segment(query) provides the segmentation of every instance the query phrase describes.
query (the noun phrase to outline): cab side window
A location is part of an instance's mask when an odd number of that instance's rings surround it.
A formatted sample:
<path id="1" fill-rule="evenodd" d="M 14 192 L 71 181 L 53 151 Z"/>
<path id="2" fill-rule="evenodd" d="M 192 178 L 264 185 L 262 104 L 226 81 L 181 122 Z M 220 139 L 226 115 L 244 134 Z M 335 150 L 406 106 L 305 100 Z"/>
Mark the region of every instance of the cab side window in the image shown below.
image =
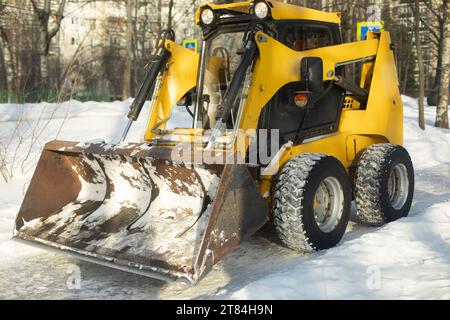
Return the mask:
<path id="1" fill-rule="evenodd" d="M 290 48 L 296 51 L 302 51 L 315 49 L 328 46 L 333 45 L 332 35 L 329 28 L 314 26 L 288 26 L 284 31 L 283 43 Z"/>

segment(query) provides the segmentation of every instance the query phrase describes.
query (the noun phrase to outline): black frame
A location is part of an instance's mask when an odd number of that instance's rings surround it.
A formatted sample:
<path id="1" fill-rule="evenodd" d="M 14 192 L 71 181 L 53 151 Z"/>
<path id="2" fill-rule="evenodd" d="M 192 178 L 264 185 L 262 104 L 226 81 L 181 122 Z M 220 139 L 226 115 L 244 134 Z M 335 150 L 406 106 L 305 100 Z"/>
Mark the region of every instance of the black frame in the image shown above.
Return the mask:
<path id="1" fill-rule="evenodd" d="M 292 26 L 296 26 L 300 25 L 308 27 L 315 27 L 322 28 L 326 29 L 330 31 L 330 37 L 332 44 L 330 45 L 337 45 L 342 44 L 343 40 L 341 34 L 340 26 L 339 24 L 323 22 L 307 20 L 274 20 L 269 22 L 274 25 L 274 27 L 277 31 L 277 35 L 276 39 L 282 43 L 283 43 L 282 38 L 284 35 L 284 30 Z"/>

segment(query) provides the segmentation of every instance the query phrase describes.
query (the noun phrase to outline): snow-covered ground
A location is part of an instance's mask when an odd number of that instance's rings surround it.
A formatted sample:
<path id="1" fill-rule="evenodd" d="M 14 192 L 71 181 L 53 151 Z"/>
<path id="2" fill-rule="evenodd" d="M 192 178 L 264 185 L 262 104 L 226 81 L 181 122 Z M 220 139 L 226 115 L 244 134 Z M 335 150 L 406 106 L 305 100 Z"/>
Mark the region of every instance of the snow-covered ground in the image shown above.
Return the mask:
<path id="1" fill-rule="evenodd" d="M 88 299 L 148 299 L 191 298 L 208 299 L 222 298 L 241 299 L 365 299 L 399 298 L 406 299 L 450 299 L 450 131 L 433 128 L 435 108 L 426 108 L 427 130 L 423 132 L 417 128 L 417 101 L 405 96 L 405 143 L 412 156 L 416 171 L 416 193 L 410 216 L 380 228 L 370 228 L 352 223 L 342 242 L 335 248 L 322 252 L 301 256 L 281 246 L 269 224 L 218 264 L 208 276 L 195 286 L 162 282 L 88 263 L 56 253 L 42 251 L 11 240 L 13 222 L 41 151 L 45 142 L 54 139 L 74 141 L 100 139 L 110 142 L 117 141 L 125 124 L 129 102 L 101 103 L 80 103 L 72 101 L 61 105 L 44 104 L 19 106 L 0 105 L 0 152 L 5 153 L 4 146 L 9 146 L 7 156 L 15 166 L 8 166 L 7 171 L 14 173 L 13 181 L 6 183 L 0 179 L 0 299 Z M 140 141 L 145 125 L 147 109 L 130 133 L 129 141 Z M 190 117 L 180 109 L 174 115 L 174 124 L 188 123 Z"/>

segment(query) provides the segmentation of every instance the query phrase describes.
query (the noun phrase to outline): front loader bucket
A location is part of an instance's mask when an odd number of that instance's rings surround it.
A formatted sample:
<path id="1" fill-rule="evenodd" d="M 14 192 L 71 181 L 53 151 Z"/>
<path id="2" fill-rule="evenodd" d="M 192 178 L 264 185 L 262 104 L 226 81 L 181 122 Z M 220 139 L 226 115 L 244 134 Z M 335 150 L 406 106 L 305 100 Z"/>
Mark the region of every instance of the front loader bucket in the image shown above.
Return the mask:
<path id="1" fill-rule="evenodd" d="M 186 278 L 191 282 L 197 282 L 216 262 L 259 229 L 266 222 L 267 210 L 266 204 L 258 192 L 253 178 L 245 165 L 195 165 L 170 161 L 170 149 L 133 144 L 113 147 L 103 144 L 78 145 L 72 142 L 55 141 L 46 145 L 16 220 L 14 237 L 61 250 L 86 260 L 157 278 L 168 279 Z"/>

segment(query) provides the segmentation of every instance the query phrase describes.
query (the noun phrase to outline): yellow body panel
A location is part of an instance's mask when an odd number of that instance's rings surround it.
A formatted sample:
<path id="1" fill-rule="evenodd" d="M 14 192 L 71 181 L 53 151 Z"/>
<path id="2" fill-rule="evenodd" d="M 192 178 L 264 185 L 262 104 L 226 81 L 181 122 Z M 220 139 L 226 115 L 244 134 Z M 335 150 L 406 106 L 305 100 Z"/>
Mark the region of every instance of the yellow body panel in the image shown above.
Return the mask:
<path id="1" fill-rule="evenodd" d="M 339 13 L 334 13 L 326 12 L 299 6 L 277 1 L 269 1 L 273 6 L 271 11 L 273 19 L 280 20 L 305 20 L 318 21 L 332 23 L 341 24 L 341 18 Z"/>
<path id="2" fill-rule="evenodd" d="M 278 1 L 267 1 L 271 7 L 271 17 L 275 20 L 305 20 L 316 21 L 340 24 L 341 22 L 340 13 L 334 13 L 326 12 L 290 4 Z M 213 4 L 215 3 L 201 5 L 197 10 L 195 19 L 197 24 L 200 24 L 200 15 L 203 8 L 208 7 L 214 10 L 226 10 L 244 13 L 249 13 L 254 1 L 250 0 L 251 1 L 246 1 L 227 4 Z"/>
<path id="3" fill-rule="evenodd" d="M 293 157 L 303 153 L 321 153 L 336 157 L 348 169 L 354 165 L 363 150 L 374 144 L 387 142 L 403 145 L 403 107 L 397 79 L 394 56 L 390 47 L 390 37 L 388 32 L 382 32 L 380 36 L 376 59 L 372 67 L 374 73 L 366 71 L 366 75 L 371 74 L 369 101 L 365 110 L 360 110 L 359 107 L 350 109 L 343 109 L 338 132 L 310 142 L 306 142 L 300 145 L 291 148 L 283 154 L 279 162 L 280 168 Z M 262 195 L 270 192 L 272 176 L 264 176 L 263 181 L 260 185 Z M 321 57 L 325 59 L 326 55 Z"/>
<path id="4" fill-rule="evenodd" d="M 293 147 L 286 153 L 281 161 L 281 166 L 292 157 L 299 154 L 312 152 L 332 155 L 339 159 L 347 168 L 352 164 L 354 158 L 347 158 L 346 141 L 351 136 L 372 137 L 368 140 L 362 137 L 357 139 L 356 155 L 370 144 L 381 142 L 390 142 L 396 144 L 403 144 L 403 106 L 399 90 L 393 53 L 390 48 L 390 35 L 386 32 L 380 33 L 380 39 L 358 42 L 363 45 L 367 43 L 369 48 L 373 46 L 373 41 L 377 43 L 376 59 L 374 64 L 368 103 L 366 109 L 362 111 L 358 108 L 344 109 L 341 118 L 338 133 L 334 135 L 312 142 Z M 335 50 L 348 55 L 346 59 L 343 55 L 340 61 L 355 60 L 353 54 L 341 49 L 355 44 L 345 44 L 343 45 L 335 46 Z M 329 55 L 319 54 L 324 60 L 328 59 Z M 328 52 L 327 50 L 317 49 L 316 51 Z M 248 123 L 249 126 L 254 125 L 253 118 L 252 123 Z M 366 56 L 367 50 L 361 57 Z M 255 82 L 259 80 L 255 77 Z M 283 83 L 279 82 L 276 86 Z M 364 52 L 364 50 L 357 51 Z"/>
<path id="5" fill-rule="evenodd" d="M 244 130 L 256 128 L 261 110 L 270 100 L 280 88 L 291 82 L 300 81 L 300 67 L 301 59 L 305 57 L 322 57 L 324 66 L 324 80 L 331 80 L 334 78 L 335 68 L 338 63 L 369 57 L 377 55 L 379 40 L 371 40 L 344 44 L 299 52 L 290 49 L 274 39 L 261 32 L 256 35 L 257 43 L 259 48 L 260 56 L 255 67 L 254 78 L 245 110 L 241 126 Z M 270 81 L 266 80 L 270 77 Z"/>
<path id="6" fill-rule="evenodd" d="M 196 86 L 198 68 L 199 54 L 193 51 L 187 49 L 171 41 L 167 40 L 165 46 L 172 53 L 168 64 L 168 68 L 164 73 L 162 78 L 161 87 L 156 96 L 152 106 L 147 129 L 145 135 L 145 141 L 150 141 L 158 136 L 150 131 L 159 123 L 170 117 L 174 105 L 190 90 Z M 163 130 L 167 123 L 163 123 L 157 129 Z"/>
<path id="7" fill-rule="evenodd" d="M 290 49 L 274 39 L 260 32 L 256 36 L 260 54 L 259 58 L 256 62 L 252 84 L 244 111 L 240 127 L 244 132 L 256 128 L 261 110 L 270 100 L 280 88 L 291 82 L 300 81 L 300 60 L 305 57 L 322 57 L 324 65 L 324 79 L 331 80 L 335 73 L 336 64 L 369 57 L 376 57 L 375 61 L 364 63 L 362 82 L 363 86 L 370 90 L 368 103 L 365 110 L 360 110 L 358 101 L 352 101 L 352 108 L 343 108 L 338 133 L 332 137 L 328 137 L 312 142 L 293 147 L 288 154 L 282 157 L 281 166 L 294 155 L 306 152 L 323 153 L 336 156 L 347 168 L 352 162 L 346 160 L 346 139 L 350 136 L 371 136 L 373 141 L 387 141 L 398 144 L 403 144 L 403 111 L 396 73 L 394 57 L 390 47 L 390 35 L 386 32 L 382 32 L 377 39 L 344 44 L 306 51 L 298 52 Z M 146 136 L 146 141 L 150 141 L 157 136 L 150 131 L 155 125 L 170 116 L 172 108 L 182 96 L 196 85 L 198 58 L 198 54 L 188 50 L 178 45 L 169 42 L 170 49 L 172 54 L 168 69 L 164 74 L 162 87 L 153 107 Z M 249 142 L 245 146 L 241 145 L 237 149 L 243 154 L 247 150 Z M 363 143 L 359 145 L 357 152 L 368 146 Z M 161 125 L 158 129 L 163 129 L 165 125 Z"/>
<path id="8" fill-rule="evenodd" d="M 390 46 L 391 44 L 390 36 L 388 32 L 380 33 L 379 48 L 374 66 L 370 88 L 370 92 L 366 110 L 346 110 L 342 115 L 339 132 L 351 132 L 355 134 L 376 136 L 375 135 L 386 137 L 387 141 L 396 144 L 403 145 L 403 108 L 397 75 L 394 56 Z"/>
<path id="9" fill-rule="evenodd" d="M 353 166 L 354 166 L 362 151 L 374 144 L 388 142 L 386 138 L 382 136 L 373 136 L 355 135 L 350 132 L 337 132 L 337 133 L 308 142 L 289 148 L 281 157 L 279 163 L 280 169 L 291 159 L 301 154 L 308 153 L 318 153 L 330 155 L 336 158 L 348 169 Z M 262 179 L 260 183 L 260 191 L 262 195 L 270 193 L 272 182 L 274 175 L 262 176 Z"/>

